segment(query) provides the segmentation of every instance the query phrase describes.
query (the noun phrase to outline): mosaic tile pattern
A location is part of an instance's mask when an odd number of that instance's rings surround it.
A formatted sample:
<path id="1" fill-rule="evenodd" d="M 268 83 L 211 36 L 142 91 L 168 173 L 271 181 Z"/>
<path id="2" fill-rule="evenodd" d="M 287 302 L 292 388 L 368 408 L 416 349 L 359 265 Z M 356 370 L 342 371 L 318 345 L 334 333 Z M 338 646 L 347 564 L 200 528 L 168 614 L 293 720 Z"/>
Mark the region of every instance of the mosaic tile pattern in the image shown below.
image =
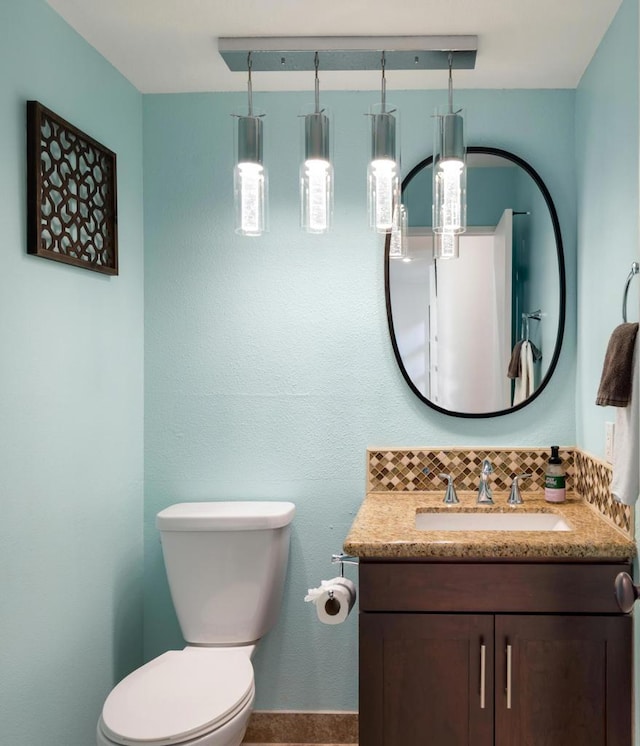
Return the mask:
<path id="1" fill-rule="evenodd" d="M 575 453 L 576 473 L 576 490 L 600 512 L 617 526 L 630 535 L 633 533 L 632 508 L 617 502 L 613 497 L 610 491 L 612 472 L 611 466 L 577 449 Z"/>
<path id="2" fill-rule="evenodd" d="M 523 483 L 523 490 L 542 490 L 550 449 L 516 449 L 502 448 L 486 449 L 464 448 L 441 449 L 368 449 L 368 454 L 367 492 L 393 492 L 442 490 L 444 482 L 438 476 L 444 473 L 453 475 L 457 491 L 477 489 L 482 462 L 486 457 L 492 462 L 493 470 L 490 482 L 493 489 L 499 491 L 509 490 L 514 474 L 531 473 L 531 478 Z M 611 466 L 577 449 L 561 447 L 560 452 L 567 477 L 567 489 L 576 491 L 616 526 L 633 536 L 633 509 L 615 502 L 610 492 Z"/>
<path id="3" fill-rule="evenodd" d="M 456 490 L 476 490 L 483 461 L 486 457 L 492 462 L 493 470 L 490 481 L 493 490 L 509 491 L 514 474 L 530 473 L 532 477 L 523 483 L 523 488 L 528 490 L 543 489 L 546 465 L 549 457 L 549 449 L 485 449 L 452 448 L 437 450 L 417 449 L 395 450 L 368 450 L 368 491 L 427 491 L 441 489 L 444 482 L 439 478 L 439 474 L 453 474 Z M 560 449 L 567 477 L 567 489 L 573 489 L 574 464 L 572 449 Z"/>

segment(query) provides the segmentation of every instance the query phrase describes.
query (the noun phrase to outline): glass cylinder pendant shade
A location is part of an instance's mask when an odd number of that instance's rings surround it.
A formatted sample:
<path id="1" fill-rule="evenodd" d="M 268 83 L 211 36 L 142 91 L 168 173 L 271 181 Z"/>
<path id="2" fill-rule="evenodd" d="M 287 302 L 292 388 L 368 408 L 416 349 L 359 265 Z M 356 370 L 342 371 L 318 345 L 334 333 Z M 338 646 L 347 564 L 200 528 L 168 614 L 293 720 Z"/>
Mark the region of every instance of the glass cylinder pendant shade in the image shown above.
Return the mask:
<path id="1" fill-rule="evenodd" d="M 389 256 L 390 259 L 405 259 L 408 255 L 408 214 L 404 205 L 399 204 L 394 212 L 393 226 L 390 235 Z"/>
<path id="2" fill-rule="evenodd" d="M 387 104 L 378 103 L 373 106 L 370 113 L 371 123 L 371 158 L 368 168 L 368 206 L 370 227 L 377 232 L 385 233 L 393 229 L 394 215 L 400 203 L 400 171 L 397 154 L 399 150 L 397 135 L 398 131 L 397 110 Z"/>
<path id="3" fill-rule="evenodd" d="M 448 233 L 434 233 L 433 239 L 434 241 L 434 259 L 455 259 L 459 257 L 459 234 L 452 233 L 446 232 Z"/>
<path id="4" fill-rule="evenodd" d="M 333 185 L 334 181 L 330 150 L 330 120 L 326 110 L 303 115 L 301 119 L 303 128 L 303 151 L 300 172 L 300 192 L 301 226 L 306 232 L 321 234 L 327 232 L 331 226 L 333 207 Z"/>
<path id="5" fill-rule="evenodd" d="M 236 162 L 234 174 L 235 230 L 238 234 L 249 236 L 260 236 L 267 228 L 267 208 L 268 186 L 267 175 L 263 163 L 263 121 L 260 116 L 237 116 L 236 141 Z"/>
<path id="6" fill-rule="evenodd" d="M 454 113 L 448 110 L 444 113 L 435 113 L 435 138 L 433 160 L 433 232 L 438 233 L 460 234 L 466 231 L 466 173 L 463 118 L 460 112 Z"/>

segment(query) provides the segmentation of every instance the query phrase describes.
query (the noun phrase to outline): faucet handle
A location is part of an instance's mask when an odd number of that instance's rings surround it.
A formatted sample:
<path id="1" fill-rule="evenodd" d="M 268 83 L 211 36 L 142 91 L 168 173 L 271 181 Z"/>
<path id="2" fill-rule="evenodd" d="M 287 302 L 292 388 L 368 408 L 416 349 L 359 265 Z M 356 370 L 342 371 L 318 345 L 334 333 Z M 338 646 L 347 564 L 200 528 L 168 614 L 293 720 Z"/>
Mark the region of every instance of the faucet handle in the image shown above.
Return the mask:
<path id="1" fill-rule="evenodd" d="M 485 458 L 482 463 L 482 468 L 481 473 L 486 476 L 492 473 L 493 471 L 493 467 L 490 460 L 487 458 Z"/>
<path id="2" fill-rule="evenodd" d="M 457 496 L 454 484 L 454 479 L 453 475 L 449 474 L 438 474 L 439 478 L 447 480 L 447 486 L 444 500 L 443 502 L 448 505 L 458 504 L 459 500 Z"/>
<path id="3" fill-rule="evenodd" d="M 512 505 L 519 505 L 524 503 L 520 490 L 519 481 L 531 477 L 533 473 L 522 473 L 524 474 L 514 475 L 507 504 Z"/>

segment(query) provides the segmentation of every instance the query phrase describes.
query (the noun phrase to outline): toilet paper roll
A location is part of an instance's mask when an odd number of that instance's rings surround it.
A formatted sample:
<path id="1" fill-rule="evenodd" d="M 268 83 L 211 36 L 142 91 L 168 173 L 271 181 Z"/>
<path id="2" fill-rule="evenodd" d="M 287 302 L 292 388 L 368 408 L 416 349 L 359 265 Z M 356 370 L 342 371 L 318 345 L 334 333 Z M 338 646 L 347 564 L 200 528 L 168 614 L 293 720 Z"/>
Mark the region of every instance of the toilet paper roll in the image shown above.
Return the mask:
<path id="1" fill-rule="evenodd" d="M 320 589 L 310 589 L 307 598 L 315 603 L 317 616 L 322 623 L 332 625 L 339 624 L 345 621 L 354 605 L 356 598 L 356 589 L 354 584 L 351 580 L 341 577 L 336 577 L 331 580 L 322 582 Z"/>

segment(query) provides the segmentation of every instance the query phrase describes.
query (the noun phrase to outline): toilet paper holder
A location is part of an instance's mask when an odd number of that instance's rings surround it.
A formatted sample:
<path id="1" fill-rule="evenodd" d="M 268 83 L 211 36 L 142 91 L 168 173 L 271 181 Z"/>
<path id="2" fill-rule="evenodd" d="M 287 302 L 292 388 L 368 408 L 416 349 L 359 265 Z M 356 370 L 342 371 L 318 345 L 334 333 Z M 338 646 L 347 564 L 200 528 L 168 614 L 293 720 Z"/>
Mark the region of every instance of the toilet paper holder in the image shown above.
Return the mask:
<path id="1" fill-rule="evenodd" d="M 307 594 L 304 598 L 304 602 L 312 602 L 316 607 L 316 612 L 320 621 L 326 624 L 340 624 L 347 618 L 355 603 L 357 594 L 355 583 L 344 575 L 344 564 L 359 564 L 358 558 L 341 553 L 331 555 L 331 564 L 340 564 L 340 577 L 335 577 L 328 580 L 322 580 L 319 587 L 309 589 Z"/>
<path id="2" fill-rule="evenodd" d="M 340 564 L 340 576 L 344 579 L 344 565 L 347 564 L 358 565 L 360 560 L 356 557 L 348 555 L 342 552 L 331 555 L 331 564 Z M 330 600 L 332 600 L 334 596 L 333 591 L 330 590 L 328 594 Z"/>
<path id="3" fill-rule="evenodd" d="M 341 552 L 342 553 L 332 554 L 331 557 L 331 564 L 340 564 L 340 573 L 341 577 L 344 577 L 344 565 L 346 564 L 359 565 L 359 560 L 357 557 L 351 556 Z"/>

